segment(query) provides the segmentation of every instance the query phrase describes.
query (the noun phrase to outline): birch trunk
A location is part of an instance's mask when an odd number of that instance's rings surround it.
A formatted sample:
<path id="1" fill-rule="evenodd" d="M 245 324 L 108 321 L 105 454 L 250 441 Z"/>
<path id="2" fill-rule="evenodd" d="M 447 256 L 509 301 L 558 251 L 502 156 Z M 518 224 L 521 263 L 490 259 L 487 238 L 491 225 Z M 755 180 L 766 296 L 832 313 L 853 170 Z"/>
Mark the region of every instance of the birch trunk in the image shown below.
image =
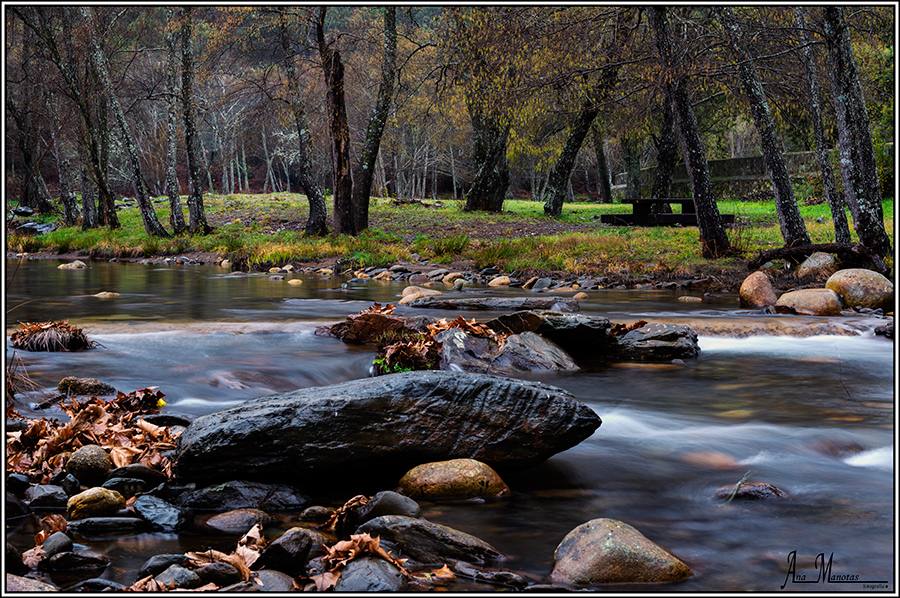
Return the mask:
<path id="1" fill-rule="evenodd" d="M 180 190 L 177 175 L 177 99 L 178 95 L 177 68 L 178 61 L 176 35 L 174 30 L 171 26 L 175 19 L 174 9 L 167 9 L 167 14 L 169 26 L 166 31 L 165 40 L 167 55 L 166 71 L 167 99 L 165 189 L 170 205 L 170 216 L 169 221 L 174 233 L 179 234 L 186 230 L 180 199 Z"/>
<path id="2" fill-rule="evenodd" d="M 186 153 L 190 183 L 190 194 L 188 198 L 189 228 L 192 233 L 208 234 L 212 230 L 207 221 L 203 202 L 202 185 L 200 174 L 200 163 L 197 155 L 198 149 L 198 134 L 196 129 L 193 94 L 194 68 L 192 30 L 192 7 L 182 7 L 181 39 L 182 47 L 182 87 L 181 91 Z"/>

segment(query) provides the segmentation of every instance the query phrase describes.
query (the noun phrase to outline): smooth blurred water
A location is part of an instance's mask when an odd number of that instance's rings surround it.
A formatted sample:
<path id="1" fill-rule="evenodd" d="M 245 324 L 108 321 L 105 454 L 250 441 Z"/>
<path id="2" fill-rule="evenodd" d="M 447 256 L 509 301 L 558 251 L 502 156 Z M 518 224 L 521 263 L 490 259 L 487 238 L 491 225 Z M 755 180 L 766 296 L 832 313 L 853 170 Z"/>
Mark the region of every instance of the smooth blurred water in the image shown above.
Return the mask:
<path id="1" fill-rule="evenodd" d="M 514 492 L 508 500 L 483 504 L 426 505 L 426 517 L 478 535 L 509 555 L 508 566 L 538 581 L 550 571 L 554 547 L 569 530 L 594 517 L 623 519 L 690 563 L 696 576 L 670 590 L 776 590 L 784 583 L 786 555 L 793 550 L 809 563 L 819 552 L 834 553 L 834 570 L 876 580 L 893 578 L 893 343 L 869 334 L 858 336 L 779 337 L 766 335 L 766 323 L 784 317 L 760 316 L 737 308 L 733 296 L 698 305 L 676 302 L 677 293 L 665 291 L 599 291 L 581 309 L 620 320 L 643 318 L 702 323 L 712 320 L 758 322 L 761 334 L 743 338 L 700 336 L 701 357 L 683 364 L 616 364 L 600 370 L 540 378 L 569 390 L 599 413 L 604 423 L 591 438 L 530 471 L 504 473 Z M 338 320 L 375 302 L 395 301 L 404 285 L 371 281 L 342 288 L 340 278 L 307 277 L 297 288 L 263 275 L 233 275 L 216 268 L 94 263 L 85 271 L 58 271 L 50 260 L 7 264 L 8 322 L 69 317 L 103 345 L 98 350 L 71 354 L 21 353 L 30 375 L 46 390 L 65 375 L 96 376 L 125 391 L 154 384 L 166 392 L 170 412 L 194 416 L 220 410 L 250 398 L 296 388 L 329 384 L 367 376 L 372 352 L 313 334 L 317 324 Z M 130 583 L 141 563 L 152 554 L 204 547 L 220 541 L 189 534 L 149 534 L 94 546 L 121 555 L 104 575 Z M 712 498 L 716 487 L 735 483 L 744 475 L 782 487 L 790 497 L 775 501 L 724 504 Z M 102 290 L 121 292 L 121 298 L 105 301 L 89 296 Z M 730 469 L 714 468 L 709 453 L 732 460 Z M 327 497 L 327 489 L 311 487 L 309 493 L 339 504 L 344 497 Z M 849 590 L 854 585 L 815 585 L 816 590 Z M 469 295 L 520 291 L 475 289 Z M 822 322 L 822 318 L 792 318 L 793 323 Z M 414 312 L 456 317 L 455 312 Z"/>

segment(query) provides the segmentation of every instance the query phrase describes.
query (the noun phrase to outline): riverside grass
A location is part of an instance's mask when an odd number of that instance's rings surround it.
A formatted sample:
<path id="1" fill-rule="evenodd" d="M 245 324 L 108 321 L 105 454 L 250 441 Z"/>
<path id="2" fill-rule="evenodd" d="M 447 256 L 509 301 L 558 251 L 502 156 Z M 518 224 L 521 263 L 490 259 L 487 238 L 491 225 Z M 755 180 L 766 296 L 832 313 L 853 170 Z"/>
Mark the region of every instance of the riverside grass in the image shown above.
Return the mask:
<path id="1" fill-rule="evenodd" d="M 710 269 L 743 271 L 745 257 L 783 245 L 772 201 L 719 201 L 720 212 L 736 214 L 740 225 L 728 231 L 737 252 L 733 257 L 713 261 L 702 258 L 697 227 L 619 227 L 599 225 L 599 215 L 630 212 L 628 204 L 566 203 L 560 220 L 546 218 L 538 201 L 507 199 L 502 214 L 463 212 L 461 202 L 452 200 L 426 201 L 428 205 L 414 204 L 394 205 L 391 199 L 373 198 L 371 210 L 372 227 L 356 238 L 340 234 L 309 238 L 302 233 L 307 211 L 305 196 L 295 194 L 221 195 L 208 194 L 205 199 L 209 218 L 216 228 L 210 235 L 181 235 L 167 239 L 146 236 L 136 207 L 120 209 L 120 230 L 67 227 L 39 236 L 9 235 L 7 249 L 16 252 L 43 252 L 84 255 L 97 258 L 162 256 L 194 252 L 212 252 L 243 261 L 251 267 L 260 268 L 292 262 L 313 262 L 340 259 L 352 267 L 383 266 L 410 259 L 413 253 L 439 264 L 465 263 L 477 268 L 495 266 L 509 272 L 590 274 L 693 275 Z M 832 242 L 833 232 L 828 205 L 801 205 L 801 212 L 813 243 Z M 884 200 L 885 225 L 893 242 L 893 199 Z M 168 205 L 156 206 L 161 221 L 168 221 Z"/>

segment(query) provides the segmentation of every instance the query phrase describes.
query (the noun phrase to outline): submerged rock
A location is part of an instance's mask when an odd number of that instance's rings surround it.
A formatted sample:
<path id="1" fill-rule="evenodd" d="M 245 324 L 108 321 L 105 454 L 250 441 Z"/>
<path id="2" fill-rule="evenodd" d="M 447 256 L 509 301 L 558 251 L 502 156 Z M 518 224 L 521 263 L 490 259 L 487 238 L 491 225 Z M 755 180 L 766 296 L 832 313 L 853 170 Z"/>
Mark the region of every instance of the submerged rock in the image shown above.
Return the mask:
<path id="1" fill-rule="evenodd" d="M 692 329 L 686 326 L 673 324 L 650 323 L 629 332 L 617 338 L 617 345 L 616 352 L 619 357 L 641 361 L 670 361 L 676 358 L 680 359 L 696 357 L 700 351 L 697 335 Z"/>
<path id="2" fill-rule="evenodd" d="M 457 299 L 441 297 L 423 297 L 409 303 L 410 307 L 451 310 L 480 310 L 503 311 L 536 310 L 550 310 L 564 312 L 578 311 L 578 302 L 574 300 L 560 297 L 484 297 L 462 298 Z"/>
<path id="3" fill-rule="evenodd" d="M 758 271 L 752 273 L 744 279 L 740 287 L 739 292 L 740 303 L 742 307 L 758 308 L 762 308 L 773 305 L 777 302 L 777 296 L 768 275 L 762 271 Z"/>
<path id="4" fill-rule="evenodd" d="M 767 482 L 759 481 L 745 481 L 735 485 L 723 486 L 717 489 L 715 493 L 716 498 L 727 500 L 757 500 L 782 497 L 786 495 L 784 491 L 777 487 Z"/>
<path id="5" fill-rule="evenodd" d="M 841 315 L 841 301 L 837 294 L 829 289 L 805 289 L 793 291 L 783 294 L 776 303 L 776 307 L 782 307 L 801 315 L 826 316 Z"/>
<path id="6" fill-rule="evenodd" d="M 888 321 L 874 329 L 874 333 L 879 336 L 883 336 L 890 339 L 894 339 L 894 321 L 892 317 Z"/>
<path id="7" fill-rule="evenodd" d="M 410 557 L 422 563 L 435 563 L 451 559 L 480 564 L 489 564 L 499 560 L 503 557 L 496 549 L 479 538 L 458 530 L 422 519 L 400 516 L 382 516 L 366 522 L 358 528 L 357 533 L 367 533 L 374 536 L 378 536 L 383 540 L 395 546 L 401 555 Z"/>
<path id="8" fill-rule="evenodd" d="M 79 260 L 74 260 L 73 262 L 61 264 L 57 266 L 57 269 L 64 270 L 77 270 L 86 268 L 87 266 L 83 261 Z"/>
<path id="9" fill-rule="evenodd" d="M 408 468 L 427 460 L 443 460 L 453 458 L 474 458 L 493 465 L 521 465 L 541 461 L 586 439 L 602 423 L 599 417 L 565 390 L 539 383 L 492 376 L 432 371 L 422 371 L 388 375 L 253 400 L 231 409 L 196 419 L 181 436 L 175 467 L 176 476 L 182 480 L 212 481 L 232 478 L 237 471 L 262 479 L 295 479 L 299 476 L 318 473 L 371 476 L 375 470 L 388 476 L 391 469 Z"/>
<path id="10" fill-rule="evenodd" d="M 510 493 L 508 486 L 490 466 L 473 459 L 456 459 L 447 461 L 428 463 L 417 466 L 408 471 L 399 482 L 399 489 L 407 496 L 432 500 L 442 499 L 496 498 Z"/>
<path id="11" fill-rule="evenodd" d="M 83 536 L 91 536 L 125 534 L 130 534 L 146 528 L 146 522 L 142 519 L 134 517 L 88 517 L 69 522 L 67 529 L 71 532 Z"/>
<path id="12" fill-rule="evenodd" d="M 551 580 L 555 583 L 579 587 L 593 587 L 601 584 L 620 583 L 663 583 L 680 581 L 692 575 L 691 569 L 679 559 L 647 538 L 632 526 L 617 520 L 600 518 L 592 520 L 573 529 L 556 548 Z"/>
<path id="13" fill-rule="evenodd" d="M 875 271 L 858 268 L 839 270 L 829 278 L 825 286 L 839 295 L 846 306 L 854 308 L 890 309 L 893 302 L 893 283 L 884 276 Z"/>
<path id="14" fill-rule="evenodd" d="M 115 388 L 95 378 L 81 378 L 73 376 L 67 376 L 60 380 L 57 387 L 60 392 L 70 395 L 89 396 L 104 396 L 113 395 L 117 392 Z"/>

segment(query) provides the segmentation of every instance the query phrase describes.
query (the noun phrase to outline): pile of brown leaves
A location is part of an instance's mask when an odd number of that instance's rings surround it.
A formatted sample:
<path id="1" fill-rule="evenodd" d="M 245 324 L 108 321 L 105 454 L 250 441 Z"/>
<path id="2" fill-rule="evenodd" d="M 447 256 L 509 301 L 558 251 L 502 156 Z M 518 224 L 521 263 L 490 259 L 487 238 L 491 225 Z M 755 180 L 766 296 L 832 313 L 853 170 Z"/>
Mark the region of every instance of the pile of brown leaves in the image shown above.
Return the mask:
<path id="1" fill-rule="evenodd" d="M 74 398 L 59 405 L 71 419 L 65 424 L 45 418 L 33 420 L 27 429 L 7 434 L 7 470 L 26 474 L 45 483 L 63 469 L 70 453 L 83 445 L 96 444 L 107 449 L 114 464 L 119 468 L 137 461 L 171 476 L 171 461 L 162 453 L 174 449 L 177 437 L 169 428 L 152 424 L 140 418 L 143 414 L 156 413 L 165 403 L 164 394 L 154 386 L 126 394 L 120 392 L 114 400 L 108 402 L 95 397 L 83 402 Z"/>
<path id="2" fill-rule="evenodd" d="M 14 348 L 30 351 L 80 351 L 90 349 L 96 346 L 96 342 L 89 340 L 83 330 L 70 324 L 66 321 L 50 321 L 52 322 L 29 323 L 21 323 L 16 331 L 11 334 L 10 339 Z"/>

